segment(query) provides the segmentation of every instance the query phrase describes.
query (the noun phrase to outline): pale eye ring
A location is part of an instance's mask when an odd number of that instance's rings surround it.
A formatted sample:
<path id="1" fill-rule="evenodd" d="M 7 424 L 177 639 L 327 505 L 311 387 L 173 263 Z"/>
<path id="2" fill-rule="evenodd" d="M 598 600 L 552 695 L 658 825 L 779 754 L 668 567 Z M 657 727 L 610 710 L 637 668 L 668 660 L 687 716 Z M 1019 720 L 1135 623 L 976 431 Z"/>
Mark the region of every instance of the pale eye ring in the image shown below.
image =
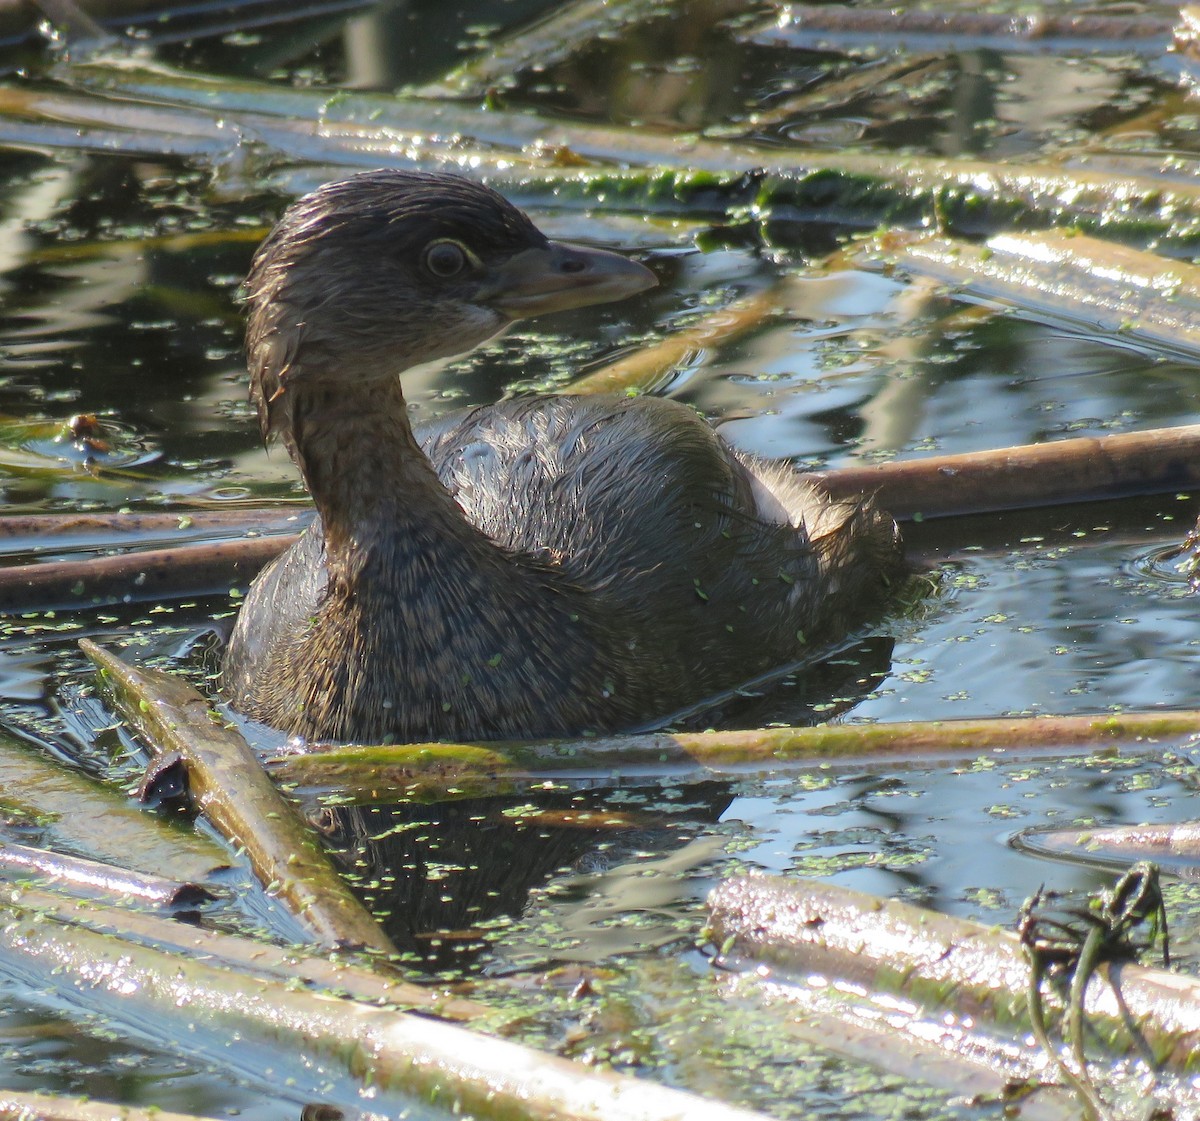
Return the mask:
<path id="1" fill-rule="evenodd" d="M 426 249 L 424 255 L 424 263 L 427 270 L 433 275 L 441 279 L 448 279 L 463 271 L 468 261 L 467 251 L 459 242 L 448 239 L 434 241 Z"/>

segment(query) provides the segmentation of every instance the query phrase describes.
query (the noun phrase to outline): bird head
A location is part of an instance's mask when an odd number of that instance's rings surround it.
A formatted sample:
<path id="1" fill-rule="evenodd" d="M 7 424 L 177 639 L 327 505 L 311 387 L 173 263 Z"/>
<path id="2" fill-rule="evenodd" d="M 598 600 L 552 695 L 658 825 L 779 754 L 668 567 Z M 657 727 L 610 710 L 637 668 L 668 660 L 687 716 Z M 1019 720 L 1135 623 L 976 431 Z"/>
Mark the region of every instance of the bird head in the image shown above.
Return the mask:
<path id="1" fill-rule="evenodd" d="M 501 332 L 512 320 L 624 298 L 657 283 L 651 271 L 614 253 L 551 241 L 516 207 L 490 189 L 457 176 L 379 169 L 327 184 L 292 205 L 256 252 L 245 288 L 248 309 L 247 350 L 252 392 L 266 437 L 286 426 L 288 389 L 301 382 L 320 382 L 328 386 L 391 377 L 418 363 L 462 353 Z"/>

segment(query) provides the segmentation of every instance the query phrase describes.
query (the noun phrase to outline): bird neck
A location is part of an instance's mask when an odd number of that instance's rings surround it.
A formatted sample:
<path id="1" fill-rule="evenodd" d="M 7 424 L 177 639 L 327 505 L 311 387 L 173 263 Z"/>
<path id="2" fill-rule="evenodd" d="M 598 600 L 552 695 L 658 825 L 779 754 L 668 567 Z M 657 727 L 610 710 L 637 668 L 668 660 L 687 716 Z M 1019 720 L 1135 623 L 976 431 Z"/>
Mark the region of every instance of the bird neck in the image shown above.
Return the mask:
<path id="1" fill-rule="evenodd" d="M 449 493 L 445 490 L 413 434 L 400 384 L 395 377 L 353 386 L 297 382 L 292 385 L 290 448 L 321 518 L 326 541 L 326 560 L 331 576 L 352 579 L 375 550 L 417 528 L 420 537 L 477 548 L 483 543 Z"/>

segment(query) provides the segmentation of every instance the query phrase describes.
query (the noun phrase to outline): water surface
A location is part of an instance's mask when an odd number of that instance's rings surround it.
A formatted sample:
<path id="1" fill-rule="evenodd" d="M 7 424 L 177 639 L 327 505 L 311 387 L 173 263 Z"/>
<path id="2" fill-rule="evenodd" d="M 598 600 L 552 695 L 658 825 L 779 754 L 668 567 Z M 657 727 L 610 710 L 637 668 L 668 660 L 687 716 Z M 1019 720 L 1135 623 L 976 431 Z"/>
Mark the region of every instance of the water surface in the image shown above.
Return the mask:
<path id="1" fill-rule="evenodd" d="M 377 838 L 362 879 L 418 969 L 497 986 L 530 970 L 602 968 L 614 999 L 573 1004 L 553 988 L 521 990 L 554 1046 L 563 1022 L 587 1021 L 595 1057 L 787 1116 L 979 1116 L 829 1059 L 757 1081 L 681 1058 L 631 993 L 656 969 L 680 1038 L 692 1038 L 713 1009 L 693 992 L 711 981 L 695 950 L 706 891 L 724 874 L 750 868 L 815 877 L 1003 923 L 1036 886 L 1094 888 L 1098 872 L 1040 861 L 1009 844 L 1027 826 L 1182 820 L 1194 816 L 1195 766 L 1187 749 L 1068 760 L 1014 756 L 814 768 L 712 781 L 345 814 L 328 824 L 341 845 Z M 624 246 L 652 264 L 664 284 L 638 300 L 524 324 L 475 354 L 405 382 L 416 418 L 495 399 L 514 387 L 547 386 L 786 277 L 794 310 L 683 369 L 663 391 L 702 410 L 734 445 L 812 468 L 1189 423 L 1200 393 L 1195 366 L 1118 339 L 923 290 L 904 277 L 850 263 L 812 268 L 851 233 L 847 227 L 754 214 L 668 219 L 544 207 L 532 214 L 549 233 Z M 283 451 L 264 452 L 247 399 L 236 291 L 257 239 L 288 200 L 281 193 L 216 191 L 205 161 L 9 149 L 0 160 L 0 494 L 8 511 L 199 509 L 253 502 L 303 503 L 303 492 Z M 836 709 L 853 722 L 1194 707 L 1198 659 L 1195 599 L 1162 553 L 1195 520 L 1196 500 L 1175 495 L 912 527 L 910 538 L 945 557 L 923 600 L 876 621 L 821 674 L 782 682 L 730 721 L 808 720 Z M 1009 55 L 994 49 L 933 50 L 919 57 L 780 47 L 716 4 L 705 20 L 652 19 L 513 77 L 505 98 L 555 115 L 670 130 L 722 128 L 772 143 L 1030 159 L 1065 144 L 1189 154 L 1186 112 L 1158 60 L 1142 55 Z M 133 777 L 132 742 L 114 730 L 74 644 L 81 635 L 204 681 L 240 598 L 231 594 L 84 611 L 26 612 L 6 619 L 0 632 L 0 718 L 7 727 L 94 772 Z M 79 1018 L 8 978 L 0 1082 L 220 1116 L 290 1116 L 304 1092 L 239 1076 L 140 1034 Z M 364 25 L 324 21 L 160 47 L 166 62 L 289 84 L 335 83 L 381 89 L 433 79 L 479 40 L 529 16 L 530 5 L 477 4 L 449 38 L 462 49 L 398 53 L 380 70 L 360 51 Z M 445 13 L 420 4 L 377 17 L 413 42 L 446 42 Z M 76 445 L 60 427 L 75 413 L 95 414 L 104 425 L 105 449 Z M 70 542 L 24 542 L 11 559 L 68 554 Z M 213 918 L 236 925 L 261 920 L 231 902 Z M 1194 939 L 1186 926 L 1176 937 L 1188 969 Z"/>

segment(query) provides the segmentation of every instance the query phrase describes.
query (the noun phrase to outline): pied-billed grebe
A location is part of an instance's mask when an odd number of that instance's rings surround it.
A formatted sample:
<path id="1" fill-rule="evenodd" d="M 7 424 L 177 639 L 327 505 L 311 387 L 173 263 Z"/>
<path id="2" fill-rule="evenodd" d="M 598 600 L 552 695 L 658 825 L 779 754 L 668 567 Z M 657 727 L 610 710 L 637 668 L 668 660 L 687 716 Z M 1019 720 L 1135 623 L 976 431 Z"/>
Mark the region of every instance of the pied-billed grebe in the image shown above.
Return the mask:
<path id="1" fill-rule="evenodd" d="M 664 399 L 567 396 L 513 399 L 446 418 L 413 435 L 397 374 L 414 364 L 466 351 L 521 317 L 621 298 L 652 286 L 652 272 L 615 254 L 550 242 L 524 214 L 491 190 L 457 177 L 385 169 L 328 184 L 291 207 L 255 255 L 247 286 L 250 386 L 265 436 L 281 435 L 313 498 L 320 520 L 254 581 L 224 657 L 223 689 L 237 711 L 310 740 L 373 742 L 567 735 L 640 726 L 797 658 L 877 605 L 901 561 L 895 524 L 868 503 L 834 503 L 788 468 L 769 466 L 729 448 L 691 408 Z"/>

